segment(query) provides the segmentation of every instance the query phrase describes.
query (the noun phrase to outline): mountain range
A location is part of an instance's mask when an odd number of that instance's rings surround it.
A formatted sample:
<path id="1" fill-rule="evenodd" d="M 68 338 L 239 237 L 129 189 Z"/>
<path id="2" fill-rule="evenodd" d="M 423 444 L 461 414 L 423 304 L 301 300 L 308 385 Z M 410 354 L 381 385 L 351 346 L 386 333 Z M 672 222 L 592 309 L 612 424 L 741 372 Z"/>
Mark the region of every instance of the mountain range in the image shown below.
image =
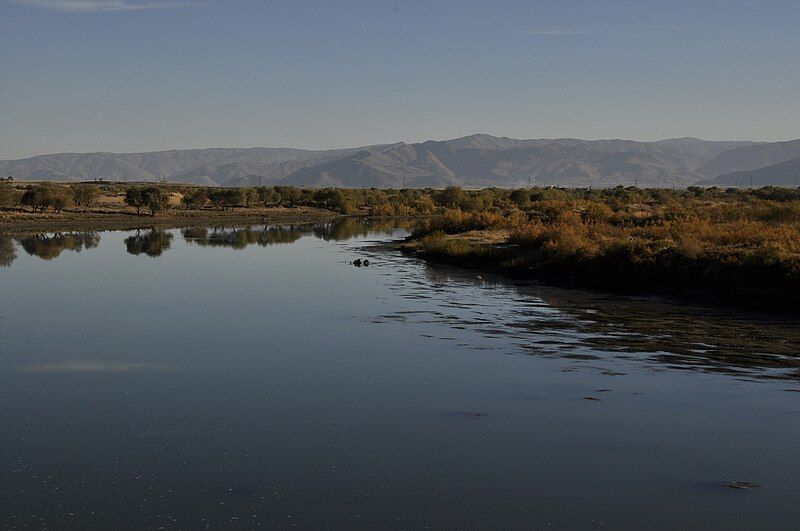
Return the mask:
<path id="1" fill-rule="evenodd" d="M 457 185 L 470 188 L 491 186 L 510 187 L 529 185 L 590 186 L 596 187 L 637 184 L 644 186 L 684 186 L 692 184 L 745 184 L 735 172 L 760 171 L 753 184 L 793 184 L 800 162 L 783 164 L 800 157 L 800 141 L 761 143 L 746 141 L 709 141 L 692 138 L 680 138 L 649 142 L 624 140 L 536 139 L 525 140 L 476 134 L 452 140 L 386 144 L 335 150 L 310 150 L 287 148 L 216 148 L 137 153 L 72 153 L 44 155 L 18 160 L 0 161 L 0 175 L 10 175 L 19 180 L 73 181 L 102 180 L 141 182 L 161 180 L 215 186 L 230 186 L 279 184 L 316 187 L 438 187 Z"/>

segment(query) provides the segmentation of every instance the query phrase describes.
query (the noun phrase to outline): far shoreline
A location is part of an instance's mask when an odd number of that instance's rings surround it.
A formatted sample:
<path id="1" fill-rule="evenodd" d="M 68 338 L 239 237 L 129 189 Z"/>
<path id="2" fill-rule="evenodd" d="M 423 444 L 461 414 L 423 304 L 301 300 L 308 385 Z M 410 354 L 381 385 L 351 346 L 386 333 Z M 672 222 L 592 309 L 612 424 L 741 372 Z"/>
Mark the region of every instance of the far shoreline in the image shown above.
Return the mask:
<path id="1" fill-rule="evenodd" d="M 330 222 L 344 217 L 342 214 L 322 209 L 300 206 L 295 207 L 281 207 L 226 210 L 204 209 L 173 209 L 162 212 L 154 216 L 123 211 L 91 209 L 87 211 L 72 209 L 56 212 L 36 213 L 21 209 L 12 209 L 0 210 L 0 234 L 15 234 L 37 232 L 89 232 L 111 230 L 130 230 L 156 228 L 169 228 L 198 225 L 253 225 L 319 223 Z"/>

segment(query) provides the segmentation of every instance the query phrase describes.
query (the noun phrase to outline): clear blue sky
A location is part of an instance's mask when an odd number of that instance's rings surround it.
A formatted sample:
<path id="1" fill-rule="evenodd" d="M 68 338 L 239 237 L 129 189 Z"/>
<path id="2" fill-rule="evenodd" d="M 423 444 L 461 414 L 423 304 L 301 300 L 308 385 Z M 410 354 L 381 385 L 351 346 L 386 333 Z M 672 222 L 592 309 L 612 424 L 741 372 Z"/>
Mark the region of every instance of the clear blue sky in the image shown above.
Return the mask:
<path id="1" fill-rule="evenodd" d="M 213 146 L 284 146 L 324 148 L 454 137 L 479 132 L 525 138 L 554 137 L 654 139 L 681 136 L 721 139 L 781 140 L 800 137 L 800 4 L 796 1 L 441 1 L 326 1 L 216 0 L 173 2 L 154 0 L 0 0 L 0 159 L 68 151 L 134 151 Z"/>

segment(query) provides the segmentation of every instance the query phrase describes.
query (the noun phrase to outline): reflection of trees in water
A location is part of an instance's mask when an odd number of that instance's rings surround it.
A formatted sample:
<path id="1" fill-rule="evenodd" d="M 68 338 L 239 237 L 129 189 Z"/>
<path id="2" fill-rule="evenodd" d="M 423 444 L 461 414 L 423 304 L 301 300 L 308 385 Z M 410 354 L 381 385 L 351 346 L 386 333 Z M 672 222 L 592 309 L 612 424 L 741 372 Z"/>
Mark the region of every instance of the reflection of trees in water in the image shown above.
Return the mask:
<path id="1" fill-rule="evenodd" d="M 510 337 L 518 338 L 520 348 L 532 355 L 557 357 L 590 363 L 619 359 L 640 361 L 655 368 L 667 368 L 731 374 L 760 379 L 771 378 L 800 379 L 800 320 L 792 317 L 750 315 L 732 308 L 711 308 L 653 297 L 642 298 L 536 284 L 492 277 L 490 284 L 497 287 L 495 294 L 509 289 L 508 295 L 500 297 L 523 302 L 542 301 L 542 309 L 521 307 L 492 327 L 492 335 L 501 330 Z M 440 287 L 453 283 L 474 285 L 477 289 L 486 288 L 487 280 L 475 278 L 486 273 L 441 266 L 426 265 L 425 274 L 431 285 Z M 464 325 L 458 318 L 449 324 Z"/>
<path id="2" fill-rule="evenodd" d="M 268 227 L 260 234 L 257 243 L 262 246 L 266 246 L 270 245 L 292 243 L 300 239 L 309 230 L 296 226 L 291 226 L 289 227 Z"/>
<path id="3" fill-rule="evenodd" d="M 346 218 L 329 223 L 319 224 L 313 227 L 313 234 L 317 237 L 327 241 L 343 241 L 359 237 L 365 237 L 371 234 L 378 234 L 391 235 L 394 230 L 398 228 L 407 228 L 408 222 L 404 222 L 400 220 L 373 220 L 353 218 Z"/>
<path id="4" fill-rule="evenodd" d="M 224 247 L 236 249 L 243 249 L 250 245 L 268 246 L 270 245 L 292 243 L 300 239 L 304 233 L 310 232 L 310 228 L 290 225 L 291 226 L 268 226 L 259 229 L 251 227 L 241 228 L 221 228 L 191 227 L 183 230 L 182 235 L 187 242 L 207 247 Z"/>
<path id="5" fill-rule="evenodd" d="M 164 251 L 170 248 L 173 236 L 170 232 L 158 229 L 152 229 L 143 233 L 137 229 L 136 234 L 125 239 L 124 242 L 128 253 L 134 255 L 139 255 L 144 254 L 151 257 L 157 257 L 162 255 Z"/>
<path id="6" fill-rule="evenodd" d="M 379 233 L 390 234 L 398 226 L 398 222 L 392 220 L 380 223 L 361 219 L 347 218 L 334 222 L 321 224 L 305 224 L 274 226 L 234 228 L 218 227 L 204 227 L 198 226 L 182 229 L 182 235 L 187 242 L 208 247 L 224 247 L 236 249 L 243 249 L 250 245 L 268 246 L 278 244 L 287 244 L 297 242 L 302 236 L 310 234 L 327 241 L 339 241 L 366 236 L 371 233 Z"/>
<path id="7" fill-rule="evenodd" d="M 38 257 L 45 260 L 50 260 L 56 258 L 65 250 L 79 252 L 84 249 L 96 248 L 100 241 L 100 235 L 96 233 L 57 233 L 52 235 L 44 234 L 35 234 L 18 238 L 18 241 L 22 247 L 29 255 Z"/>
<path id="8" fill-rule="evenodd" d="M 647 359 L 662 366 L 678 369 L 693 369 L 762 378 L 800 378 L 800 323 L 797 319 L 766 318 L 722 308 L 705 308 L 685 303 L 673 303 L 663 300 L 617 299 L 595 295 L 592 302 L 577 301 L 569 295 L 549 295 L 546 289 L 543 299 L 577 321 L 585 337 L 582 342 L 594 349 L 610 352 L 636 354 L 647 354 Z"/>
<path id="9" fill-rule="evenodd" d="M 0 267 L 9 267 L 16 258 L 16 252 L 15 245 L 11 237 L 5 236 L 0 236 Z"/>

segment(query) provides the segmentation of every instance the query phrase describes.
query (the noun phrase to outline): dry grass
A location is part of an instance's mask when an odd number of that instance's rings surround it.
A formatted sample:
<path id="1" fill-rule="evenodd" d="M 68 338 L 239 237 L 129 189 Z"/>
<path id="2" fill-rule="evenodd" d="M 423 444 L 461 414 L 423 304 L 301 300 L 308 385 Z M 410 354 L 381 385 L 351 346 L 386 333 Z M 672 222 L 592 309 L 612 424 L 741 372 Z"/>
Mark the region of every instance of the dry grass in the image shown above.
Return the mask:
<path id="1" fill-rule="evenodd" d="M 670 194 L 664 198 L 644 197 L 637 191 L 626 198 L 610 195 L 585 198 L 575 193 L 562 197 L 531 201 L 521 208 L 481 213 L 450 211 L 420 224 L 414 234 L 418 251 L 453 262 L 492 258 L 496 267 L 517 273 L 563 278 L 589 285 L 655 289 L 705 291 L 751 301 L 754 293 L 768 301 L 800 301 L 800 200 L 761 198 L 755 194 L 721 193 L 706 197 Z M 482 239 L 471 238 L 468 246 L 457 242 L 458 235 L 468 234 L 474 227 L 495 235 Z M 506 241 L 511 247 L 497 245 L 500 234 L 507 234 Z M 491 244 L 498 253 L 488 253 L 486 244 Z"/>

